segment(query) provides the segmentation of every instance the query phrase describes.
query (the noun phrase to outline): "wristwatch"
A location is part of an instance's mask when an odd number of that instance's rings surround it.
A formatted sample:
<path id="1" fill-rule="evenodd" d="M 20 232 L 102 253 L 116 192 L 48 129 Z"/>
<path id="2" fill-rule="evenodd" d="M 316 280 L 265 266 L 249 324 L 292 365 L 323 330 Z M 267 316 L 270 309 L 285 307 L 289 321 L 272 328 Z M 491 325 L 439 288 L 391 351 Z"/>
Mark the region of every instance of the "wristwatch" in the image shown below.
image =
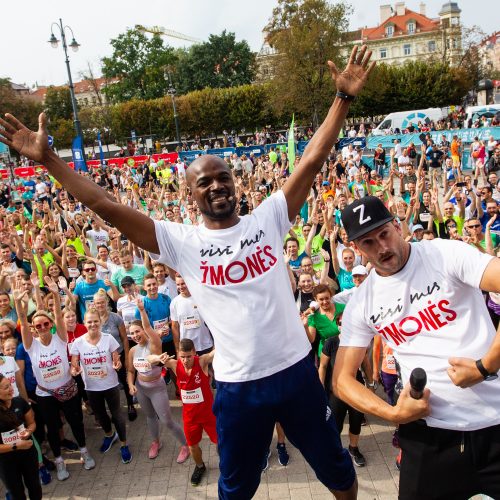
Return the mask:
<path id="1" fill-rule="evenodd" d="M 479 371 L 482 375 L 484 379 L 484 381 L 490 381 L 494 380 L 498 378 L 498 373 L 494 372 L 495 373 L 489 373 L 484 366 L 481 359 L 477 359 L 475 363 Z"/>
<path id="2" fill-rule="evenodd" d="M 341 91 L 337 91 L 335 95 L 341 99 L 348 101 L 353 101 L 355 98 L 355 96 L 352 96 L 345 93 Z"/>

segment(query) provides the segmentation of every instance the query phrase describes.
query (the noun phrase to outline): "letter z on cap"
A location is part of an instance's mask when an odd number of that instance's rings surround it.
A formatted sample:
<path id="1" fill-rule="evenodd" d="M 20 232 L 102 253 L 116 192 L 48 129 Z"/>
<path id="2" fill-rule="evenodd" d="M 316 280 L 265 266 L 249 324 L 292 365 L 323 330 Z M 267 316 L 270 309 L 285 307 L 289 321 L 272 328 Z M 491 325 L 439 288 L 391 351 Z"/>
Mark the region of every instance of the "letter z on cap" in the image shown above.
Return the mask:
<path id="1" fill-rule="evenodd" d="M 379 198 L 372 196 L 367 196 L 355 201 L 349 205 L 342 211 L 341 216 L 343 226 L 347 232 L 349 241 L 355 240 L 363 236 L 369 232 L 391 221 L 394 217 Z"/>

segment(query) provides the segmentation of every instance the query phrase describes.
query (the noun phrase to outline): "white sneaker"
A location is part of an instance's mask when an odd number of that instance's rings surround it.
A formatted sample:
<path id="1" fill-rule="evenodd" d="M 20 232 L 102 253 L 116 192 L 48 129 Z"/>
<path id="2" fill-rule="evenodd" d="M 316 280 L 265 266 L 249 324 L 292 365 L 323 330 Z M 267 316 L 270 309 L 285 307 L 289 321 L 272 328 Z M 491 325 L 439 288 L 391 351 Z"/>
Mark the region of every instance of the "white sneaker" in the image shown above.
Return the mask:
<path id="1" fill-rule="evenodd" d="M 58 481 L 63 481 L 67 479 L 70 475 L 66 468 L 65 462 L 63 461 L 59 461 L 61 462 L 56 462 L 57 476 Z"/>
<path id="2" fill-rule="evenodd" d="M 83 452 L 82 451 L 80 460 L 83 464 L 84 469 L 86 470 L 90 470 L 94 468 L 96 464 L 95 463 L 94 459 L 89 455 L 88 450 L 87 452 Z"/>

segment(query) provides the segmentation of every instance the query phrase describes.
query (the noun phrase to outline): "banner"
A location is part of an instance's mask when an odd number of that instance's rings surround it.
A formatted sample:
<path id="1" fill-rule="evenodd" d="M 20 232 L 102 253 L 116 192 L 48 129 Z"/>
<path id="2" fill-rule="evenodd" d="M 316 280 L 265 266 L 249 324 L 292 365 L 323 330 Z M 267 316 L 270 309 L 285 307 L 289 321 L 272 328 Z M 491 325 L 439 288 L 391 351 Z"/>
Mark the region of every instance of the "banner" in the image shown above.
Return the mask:
<path id="1" fill-rule="evenodd" d="M 85 155 L 83 146 L 83 142 L 81 136 L 78 136 L 73 139 L 72 148 L 72 154 L 74 165 L 75 171 L 81 171 L 88 172 L 85 160 Z"/>
<path id="2" fill-rule="evenodd" d="M 265 152 L 265 150 L 264 146 L 260 145 L 256 145 L 252 146 L 236 147 L 236 153 L 239 157 L 240 156 L 244 154 L 248 156 L 253 153 L 256 157 L 262 156 Z"/>
<path id="3" fill-rule="evenodd" d="M 469 143 L 473 142 L 476 136 L 481 140 L 487 141 L 491 134 L 496 140 L 500 140 L 500 127 L 483 127 L 481 128 L 446 130 L 429 132 L 431 139 L 439 144 L 443 135 L 446 137 L 447 141 L 451 141 L 454 135 L 457 135 L 460 140 L 464 143 Z M 368 149 L 375 149 L 379 143 L 385 148 L 390 148 L 394 147 L 394 140 L 399 138 L 402 147 L 406 147 L 412 142 L 419 147 L 422 143 L 419 137 L 420 133 L 414 134 L 389 135 L 385 136 L 370 136 L 368 139 Z"/>
<path id="4" fill-rule="evenodd" d="M 209 149 L 205 153 L 218 156 L 224 159 L 225 158 L 229 157 L 236 152 L 236 148 L 230 147 L 225 148 Z"/>
<path id="5" fill-rule="evenodd" d="M 366 146 L 366 138 L 364 137 L 357 137 L 351 138 L 345 137 L 340 139 L 339 143 L 339 147 L 340 149 L 350 144 L 351 144 L 355 147 L 360 146 L 363 150 Z"/>
<path id="6" fill-rule="evenodd" d="M 178 154 L 182 161 L 185 162 L 191 162 L 195 160 L 198 156 L 206 154 L 204 150 L 197 150 L 193 151 L 180 151 Z"/>
<path id="7" fill-rule="evenodd" d="M 288 169 L 290 173 L 293 172 L 294 168 L 295 160 L 295 151 L 294 128 L 294 115 L 292 115 L 292 119 L 289 131 L 288 132 L 288 158 L 289 164 Z"/>

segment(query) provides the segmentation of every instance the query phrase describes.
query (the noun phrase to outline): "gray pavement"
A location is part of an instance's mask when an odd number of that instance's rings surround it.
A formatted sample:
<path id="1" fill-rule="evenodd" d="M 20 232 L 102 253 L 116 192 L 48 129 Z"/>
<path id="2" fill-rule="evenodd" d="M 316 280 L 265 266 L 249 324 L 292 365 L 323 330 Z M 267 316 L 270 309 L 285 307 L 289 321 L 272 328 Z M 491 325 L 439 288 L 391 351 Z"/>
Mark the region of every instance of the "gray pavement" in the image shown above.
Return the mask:
<path id="1" fill-rule="evenodd" d="M 98 452 L 103 433 L 94 423 L 93 417 L 85 416 L 85 421 L 89 450 L 96 461 L 96 468 L 90 471 L 84 471 L 79 461 L 79 453 L 64 453 L 71 477 L 63 482 L 57 481 L 54 472 L 52 483 L 43 487 L 44 499 L 71 500 L 137 499 L 200 500 L 217 498 L 218 460 L 215 447 L 205 435 L 201 444 L 208 471 L 199 487 L 191 487 L 190 478 L 194 465 L 191 459 L 180 465 L 176 463 L 179 446 L 165 429 L 161 430 L 163 446 L 156 460 L 150 460 L 147 455 L 150 441 L 144 416 L 138 407 L 139 418 L 128 425 L 129 444 L 133 455 L 132 463 L 125 465 L 120 462 L 118 443 L 105 456 Z M 397 450 L 391 444 L 393 427 L 373 417 L 367 417 L 368 425 L 362 428 L 360 448 L 367 460 L 367 467 L 357 468 L 360 500 L 396 500 L 399 475 L 394 463 Z M 330 500 L 333 496 L 316 478 L 312 470 L 296 449 L 289 445 L 290 464 L 283 468 L 277 461 L 276 442 L 274 438 L 269 470 L 263 474 L 261 484 L 256 494 L 255 499 Z M 173 396 L 172 403 L 174 418 L 181 422 L 181 403 Z M 345 445 L 347 436 L 345 429 L 342 438 Z M 173 395 L 173 387 L 169 385 L 169 394 Z M 71 431 L 66 429 L 67 437 L 71 437 Z"/>

